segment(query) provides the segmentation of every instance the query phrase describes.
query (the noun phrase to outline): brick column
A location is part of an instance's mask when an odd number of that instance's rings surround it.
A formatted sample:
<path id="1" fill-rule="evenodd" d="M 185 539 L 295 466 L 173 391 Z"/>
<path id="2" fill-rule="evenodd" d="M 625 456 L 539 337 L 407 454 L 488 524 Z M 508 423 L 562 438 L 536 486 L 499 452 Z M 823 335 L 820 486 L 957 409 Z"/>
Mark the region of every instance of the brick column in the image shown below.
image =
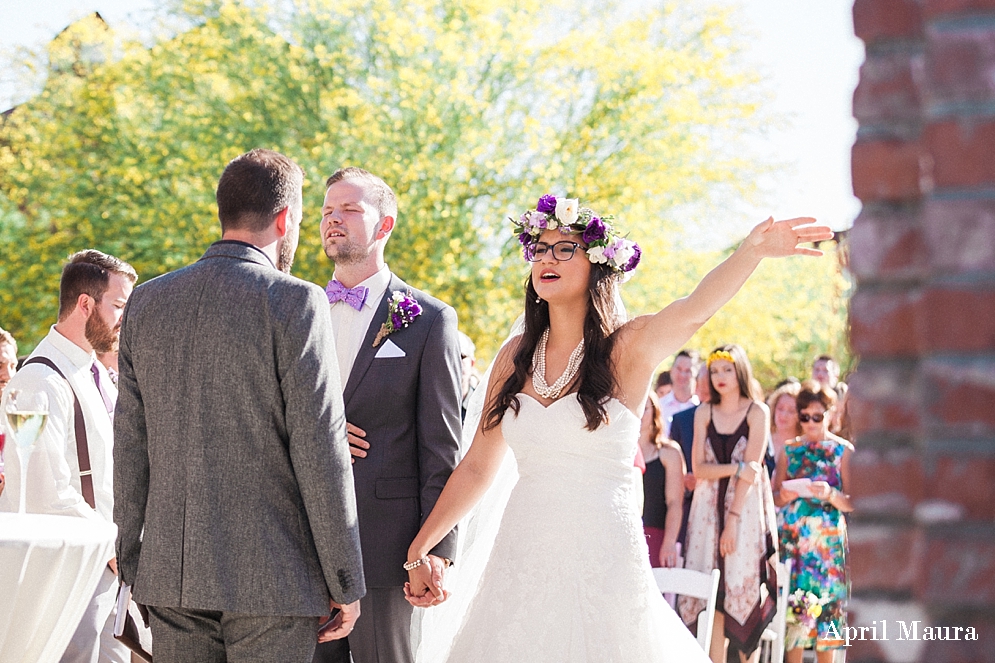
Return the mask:
<path id="1" fill-rule="evenodd" d="M 860 130 L 852 152 L 853 187 L 864 207 L 851 232 L 851 267 L 858 283 L 851 305 L 851 343 L 860 360 L 850 385 L 856 448 L 852 480 L 856 506 L 850 540 L 853 579 L 852 626 L 872 626 L 888 619 L 888 641 L 858 641 L 848 651 L 848 661 L 956 662 L 995 661 L 995 0 L 854 0 L 855 33 L 865 42 L 867 55 L 853 99 Z M 896 620 L 919 620 L 920 637 L 925 626 L 974 627 L 980 639 L 954 641 L 900 640 Z"/>

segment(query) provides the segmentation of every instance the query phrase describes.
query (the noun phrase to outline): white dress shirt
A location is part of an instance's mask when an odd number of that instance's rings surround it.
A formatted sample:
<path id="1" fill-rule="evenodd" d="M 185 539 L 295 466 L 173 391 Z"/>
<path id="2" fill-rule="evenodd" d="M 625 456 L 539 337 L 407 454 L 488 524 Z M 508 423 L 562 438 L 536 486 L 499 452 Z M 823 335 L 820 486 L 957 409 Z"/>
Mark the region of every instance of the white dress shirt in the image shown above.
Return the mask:
<path id="1" fill-rule="evenodd" d="M 331 317 L 335 337 L 336 349 L 342 387 L 346 385 L 354 363 L 378 307 L 389 286 L 391 274 L 388 266 L 384 265 L 377 273 L 357 285 L 366 286 L 369 291 L 362 308 L 358 311 L 343 300 L 330 305 Z"/>
<path id="2" fill-rule="evenodd" d="M 112 422 L 90 370 L 95 362 L 100 373 L 101 386 L 112 402 L 116 401 L 117 391 L 106 370 L 91 352 L 87 352 L 52 328 L 30 356 L 46 356 L 63 372 L 72 387 L 49 367 L 36 364 L 27 365 L 12 378 L 6 389 L 23 389 L 46 392 L 49 402 L 49 417 L 29 459 L 25 509 L 30 513 L 78 516 L 113 521 L 113 507 Z M 92 475 L 96 512 L 87 505 L 82 494 L 74 421 L 73 390 L 80 402 L 84 417 Z M 10 436 L 5 451 L 6 488 L 0 498 L 0 511 L 17 511 L 20 496 L 21 469 L 14 442 Z"/>
<path id="3" fill-rule="evenodd" d="M 672 390 L 659 400 L 660 407 L 664 424 L 664 433 L 666 437 L 670 438 L 670 432 L 673 416 L 678 413 L 699 405 L 699 399 L 694 393 L 688 401 L 684 402 L 678 401 Z"/>

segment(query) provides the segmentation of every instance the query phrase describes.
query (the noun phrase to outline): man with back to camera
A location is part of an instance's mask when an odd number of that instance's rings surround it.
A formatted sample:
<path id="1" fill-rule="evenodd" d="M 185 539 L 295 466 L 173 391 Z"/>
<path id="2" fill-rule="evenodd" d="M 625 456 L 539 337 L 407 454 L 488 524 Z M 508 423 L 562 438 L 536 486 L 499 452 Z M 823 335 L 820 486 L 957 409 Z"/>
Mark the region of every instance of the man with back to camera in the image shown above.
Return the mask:
<path id="1" fill-rule="evenodd" d="M 135 601 L 149 608 L 156 663 L 267 661 L 310 662 L 317 640 L 344 637 L 355 622 L 365 587 L 339 376 L 325 295 L 319 287 L 288 275 L 296 249 L 302 210 L 302 169 L 277 151 L 257 149 L 231 160 L 220 178 L 216 195 L 223 236 L 196 263 L 137 287 L 123 320 L 119 358 L 119 408 L 115 423 L 117 549 L 123 583 L 133 584 Z M 319 618 L 334 609 L 341 611 L 319 634 Z"/>
<path id="2" fill-rule="evenodd" d="M 321 663 L 348 663 L 350 650 L 356 663 L 410 663 L 412 659 L 410 629 L 413 610 L 402 589 L 408 577 L 403 567 L 406 562 L 430 563 L 441 588 L 443 570 L 455 554 L 456 534 L 453 530 L 432 552 L 426 561 L 406 560 L 409 545 L 435 503 L 457 461 L 461 428 L 461 358 L 455 310 L 425 293 L 411 288 L 390 271 L 384 260 L 384 248 L 396 223 L 397 203 L 393 190 L 381 179 L 360 168 L 342 168 L 327 180 L 320 229 L 324 250 L 336 267 L 327 291 L 336 341 L 327 349 L 338 356 L 353 455 L 359 517 L 368 594 L 362 601 L 362 615 L 348 641 L 320 645 L 314 661 Z M 384 336 L 390 310 L 411 299 L 418 308 L 408 307 L 405 321 Z"/>
<path id="3" fill-rule="evenodd" d="M 44 391 L 48 396 L 49 412 L 47 423 L 36 441 L 26 480 L 26 512 L 74 516 L 112 523 L 113 517 L 112 424 L 117 393 L 106 371 L 94 353 L 114 351 L 118 341 L 122 313 L 137 278 L 134 268 L 117 258 L 94 250 L 83 250 L 69 257 L 61 275 L 58 320 L 9 382 L 6 390 Z M 114 611 L 117 589 L 115 559 L 111 559 L 103 572 L 93 596 L 61 659 L 65 662 L 129 662 L 130 651 L 113 638 Z M 20 463 L 7 463 L 5 469 L 7 486 L 0 498 L 0 511 L 17 511 L 20 487 Z M 76 403 L 82 413 L 82 428 L 77 430 Z"/>

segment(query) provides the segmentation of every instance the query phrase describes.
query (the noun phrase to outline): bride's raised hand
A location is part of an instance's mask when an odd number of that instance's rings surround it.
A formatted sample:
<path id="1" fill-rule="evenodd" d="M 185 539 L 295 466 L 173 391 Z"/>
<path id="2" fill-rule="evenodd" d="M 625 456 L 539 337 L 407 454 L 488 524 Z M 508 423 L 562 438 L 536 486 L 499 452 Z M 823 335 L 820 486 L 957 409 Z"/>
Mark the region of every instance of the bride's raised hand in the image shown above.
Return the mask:
<path id="1" fill-rule="evenodd" d="M 826 225 L 816 225 L 816 219 L 809 217 L 801 217 L 778 221 L 770 217 L 753 228 L 745 241 L 747 245 L 759 253 L 761 257 L 783 257 L 795 255 L 820 256 L 824 254 L 820 250 L 799 245 L 827 240 L 833 238 L 833 231 Z"/>

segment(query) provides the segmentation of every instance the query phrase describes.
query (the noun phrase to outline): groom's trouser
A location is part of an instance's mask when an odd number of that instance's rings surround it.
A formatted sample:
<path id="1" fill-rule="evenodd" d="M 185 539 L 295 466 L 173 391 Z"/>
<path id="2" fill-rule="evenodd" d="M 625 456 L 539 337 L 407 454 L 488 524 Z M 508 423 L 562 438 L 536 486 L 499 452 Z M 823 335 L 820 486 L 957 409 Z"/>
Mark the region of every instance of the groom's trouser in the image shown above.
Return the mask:
<path id="1" fill-rule="evenodd" d="M 406 601 L 401 587 L 386 588 L 367 588 L 367 593 L 360 601 L 361 614 L 352 633 L 344 640 L 327 643 L 319 643 L 312 663 L 349 663 L 350 649 L 354 663 L 413 663 L 414 658 L 411 649 L 410 624 L 414 608 Z"/>
<path id="2" fill-rule="evenodd" d="M 216 611 L 148 606 L 153 642 L 151 652 L 156 663 L 306 663 L 311 660 L 317 640 L 318 617 L 242 615 Z"/>

